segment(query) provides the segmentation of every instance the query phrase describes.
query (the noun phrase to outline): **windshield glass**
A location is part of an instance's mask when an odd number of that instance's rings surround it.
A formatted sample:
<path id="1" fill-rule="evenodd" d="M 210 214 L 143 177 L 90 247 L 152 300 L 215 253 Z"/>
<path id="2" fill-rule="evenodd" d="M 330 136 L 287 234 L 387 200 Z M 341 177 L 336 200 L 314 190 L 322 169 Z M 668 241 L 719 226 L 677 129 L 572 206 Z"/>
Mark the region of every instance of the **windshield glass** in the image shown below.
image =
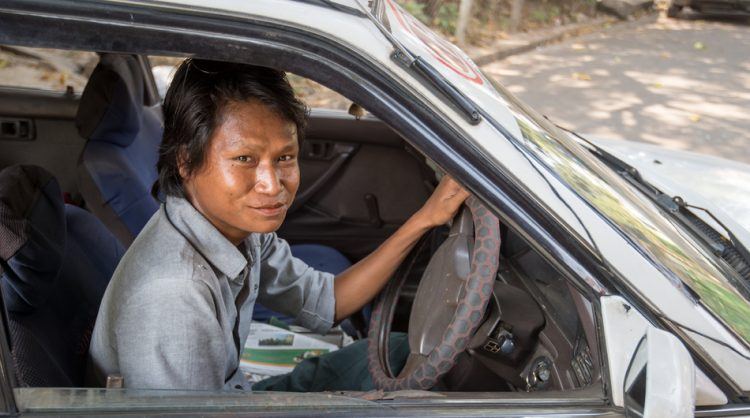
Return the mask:
<path id="1" fill-rule="evenodd" d="M 679 288 L 688 287 L 722 321 L 750 346 L 750 295 L 743 296 L 735 285 L 740 279 L 732 269 L 701 246 L 650 201 L 636 191 L 614 172 L 597 160 L 554 125 L 521 103 L 490 77 L 485 76 L 463 52 L 433 32 L 390 0 L 385 0 L 385 13 L 383 17 L 388 23 L 393 36 L 414 55 L 426 61 L 460 91 L 485 110 L 492 122 L 502 127 L 509 139 L 516 143 L 520 141 L 519 148 L 541 164 L 547 166 L 556 177 L 612 223 L 674 283 Z"/>
<path id="2" fill-rule="evenodd" d="M 517 100 L 501 86 L 492 81 L 497 92 L 502 96 L 514 117 L 522 135 L 523 146 L 530 151 L 544 164 L 553 170 L 557 176 L 597 210 L 612 222 L 656 262 L 669 270 L 677 286 L 687 286 L 698 295 L 705 305 L 747 342 L 750 342 L 750 303 L 732 282 L 739 279 L 733 271 L 704 249 L 696 244 L 679 231 L 679 227 L 663 214 L 650 202 L 640 195 L 615 173 L 603 165 L 569 138 L 564 132 Z"/>

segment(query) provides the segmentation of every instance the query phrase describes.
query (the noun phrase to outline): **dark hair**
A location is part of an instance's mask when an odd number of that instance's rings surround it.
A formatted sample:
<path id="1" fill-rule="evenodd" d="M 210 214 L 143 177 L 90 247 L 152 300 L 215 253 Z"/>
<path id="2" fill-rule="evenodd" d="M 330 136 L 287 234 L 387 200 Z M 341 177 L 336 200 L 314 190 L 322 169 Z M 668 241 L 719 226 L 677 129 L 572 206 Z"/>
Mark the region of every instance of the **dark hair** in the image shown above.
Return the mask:
<path id="1" fill-rule="evenodd" d="M 308 109 L 295 95 L 284 72 L 265 67 L 243 64 L 193 59 L 186 59 L 177 69 L 166 95 L 163 106 L 164 118 L 164 131 L 157 164 L 158 180 L 151 192 L 156 197 L 160 194 L 185 197 L 179 167 L 181 159 L 189 175 L 203 166 L 210 139 L 222 119 L 222 113 L 231 102 L 259 101 L 296 125 L 298 140 L 302 142 L 307 121 Z"/>

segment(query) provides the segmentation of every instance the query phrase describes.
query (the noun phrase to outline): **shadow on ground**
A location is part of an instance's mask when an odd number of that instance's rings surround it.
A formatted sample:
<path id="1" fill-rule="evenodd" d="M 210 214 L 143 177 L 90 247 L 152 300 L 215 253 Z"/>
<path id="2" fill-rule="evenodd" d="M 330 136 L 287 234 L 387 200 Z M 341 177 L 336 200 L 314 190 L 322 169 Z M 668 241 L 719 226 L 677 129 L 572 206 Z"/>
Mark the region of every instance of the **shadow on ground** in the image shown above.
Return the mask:
<path id="1" fill-rule="evenodd" d="M 750 27 L 748 19 L 731 18 L 704 20 L 691 16 L 685 19 L 660 18 L 644 25 L 617 28 L 490 64 L 484 67 L 488 75 L 496 78 L 524 101 L 562 125 L 583 132 L 611 138 L 641 141 L 721 156 L 750 163 L 750 75 Z"/>

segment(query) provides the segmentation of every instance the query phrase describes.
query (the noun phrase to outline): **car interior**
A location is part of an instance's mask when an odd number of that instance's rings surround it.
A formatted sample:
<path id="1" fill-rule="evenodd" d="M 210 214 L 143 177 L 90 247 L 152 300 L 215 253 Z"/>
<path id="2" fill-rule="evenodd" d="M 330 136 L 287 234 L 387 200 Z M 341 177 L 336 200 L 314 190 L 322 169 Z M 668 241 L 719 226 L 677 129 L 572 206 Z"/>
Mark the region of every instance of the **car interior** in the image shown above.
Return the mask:
<path id="1" fill-rule="evenodd" d="M 10 344 L 18 387 L 83 387 L 88 343 L 100 300 L 118 260 L 160 204 L 151 194 L 162 127 L 161 99 L 147 56 L 101 53 L 82 90 L 53 91 L 6 86 L 0 78 L 0 229 L 1 287 L 10 336 Z M 292 245 L 294 254 L 316 268 L 337 273 L 369 254 L 420 208 L 438 183 L 439 175 L 433 164 L 393 130 L 372 115 L 355 116 L 341 110 L 313 109 L 299 159 L 302 183 L 295 201 L 278 233 Z M 559 272 L 518 235 L 501 224 L 500 265 L 487 311 L 467 350 L 459 356 L 455 365 L 433 388 L 443 392 L 564 392 L 594 388 L 604 397 L 596 309 L 589 296 L 572 286 Z M 420 280 L 432 257 L 449 235 L 449 227 L 433 229 L 410 256 L 409 267 L 398 270 L 404 279 L 393 316 L 392 331 L 407 331 Z M 347 320 L 347 331 L 356 339 L 367 335 L 370 310 L 366 309 Z M 275 314 L 260 307 L 253 318 L 264 322 Z"/>

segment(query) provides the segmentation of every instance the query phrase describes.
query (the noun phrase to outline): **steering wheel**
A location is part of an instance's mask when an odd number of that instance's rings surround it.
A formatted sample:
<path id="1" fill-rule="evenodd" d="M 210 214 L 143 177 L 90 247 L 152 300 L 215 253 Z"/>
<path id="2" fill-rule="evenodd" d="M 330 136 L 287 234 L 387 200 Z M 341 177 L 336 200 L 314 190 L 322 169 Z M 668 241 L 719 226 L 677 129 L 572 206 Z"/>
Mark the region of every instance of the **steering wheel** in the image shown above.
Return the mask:
<path id="1" fill-rule="evenodd" d="M 375 387 L 386 391 L 405 390 L 427 390 L 433 387 L 439 379 L 453 367 L 479 326 L 491 296 L 499 262 L 500 235 L 498 219 L 475 198 L 471 196 L 454 220 L 448 237 L 432 256 L 422 277 L 413 303 L 409 321 L 408 336 L 410 352 L 404 367 L 398 376 L 393 376 L 388 359 L 388 337 L 396 303 L 406 275 L 397 280 L 392 280 L 381 294 L 372 313 L 368 336 L 368 365 Z"/>

